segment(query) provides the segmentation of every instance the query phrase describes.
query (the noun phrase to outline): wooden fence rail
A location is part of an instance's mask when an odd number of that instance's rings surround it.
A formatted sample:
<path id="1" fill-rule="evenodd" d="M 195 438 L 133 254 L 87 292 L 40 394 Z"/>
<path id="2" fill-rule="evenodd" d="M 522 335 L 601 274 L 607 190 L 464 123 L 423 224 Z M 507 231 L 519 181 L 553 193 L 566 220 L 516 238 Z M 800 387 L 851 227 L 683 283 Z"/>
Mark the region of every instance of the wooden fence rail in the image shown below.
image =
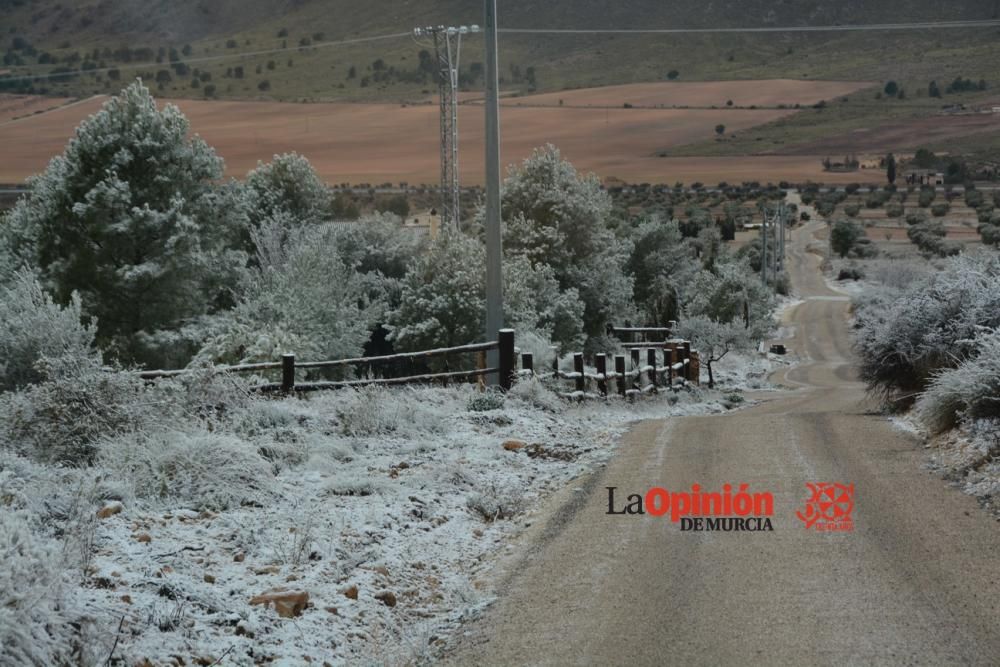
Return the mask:
<path id="1" fill-rule="evenodd" d="M 652 343 L 637 343 L 627 347 L 629 355 L 615 355 L 611 360 L 604 354 L 595 355 L 596 373 L 587 372 L 583 353 L 573 354 L 573 372 L 561 371 L 557 355 L 550 373 L 537 373 L 532 353 L 521 354 L 521 368 L 517 369 L 517 357 L 513 329 L 499 330 L 496 341 L 407 353 L 324 361 L 299 362 L 294 354 L 285 354 L 280 361 L 213 367 L 214 371 L 224 373 L 252 373 L 266 371 L 280 371 L 280 381 L 258 385 L 253 388 L 260 392 L 292 394 L 373 385 L 392 385 L 480 379 L 495 375 L 499 387 L 506 392 L 517 376 L 536 376 L 542 379 L 573 381 L 573 391 L 562 395 L 570 398 L 609 397 L 610 382 L 614 382 L 619 396 L 627 397 L 659 391 L 661 387 L 675 390 L 689 384 L 698 384 L 699 365 L 697 352 L 692 351 L 690 341 L 676 339 Z M 353 369 L 366 368 L 370 371 L 381 365 L 425 360 L 445 358 L 445 371 L 413 374 L 401 377 L 373 377 L 335 381 L 299 381 L 297 376 L 302 370 Z M 472 354 L 477 357 L 477 368 L 452 372 L 447 365 L 447 357 Z M 183 369 L 142 371 L 137 375 L 146 380 L 178 377 L 193 370 Z M 629 329 L 615 331 L 665 334 L 669 329 Z M 486 367 L 486 353 L 495 352 L 496 366 Z M 588 384 L 596 387 L 596 394 L 588 391 Z M 609 362 L 613 362 L 613 370 L 609 370 Z"/>
<path id="2" fill-rule="evenodd" d="M 281 370 L 281 383 L 265 383 L 254 388 L 260 391 L 289 393 L 318 391 L 369 385 L 390 385 L 414 383 L 446 382 L 451 379 L 469 379 L 496 375 L 500 389 L 509 390 L 516 372 L 516 358 L 513 329 L 499 330 L 497 341 L 408 353 L 327 361 L 298 362 L 294 354 L 284 354 L 280 362 L 268 362 L 214 367 L 215 372 L 239 373 Z M 462 371 L 449 371 L 388 378 L 370 378 L 342 381 L 319 381 L 299 383 L 296 379 L 297 372 L 303 370 L 337 369 L 375 366 L 403 361 L 423 361 L 463 354 L 478 354 L 496 351 L 498 361 L 497 366 L 489 368 L 484 367 Z M 148 380 L 176 377 L 193 371 L 189 369 L 143 371 L 138 374 L 140 378 Z"/>

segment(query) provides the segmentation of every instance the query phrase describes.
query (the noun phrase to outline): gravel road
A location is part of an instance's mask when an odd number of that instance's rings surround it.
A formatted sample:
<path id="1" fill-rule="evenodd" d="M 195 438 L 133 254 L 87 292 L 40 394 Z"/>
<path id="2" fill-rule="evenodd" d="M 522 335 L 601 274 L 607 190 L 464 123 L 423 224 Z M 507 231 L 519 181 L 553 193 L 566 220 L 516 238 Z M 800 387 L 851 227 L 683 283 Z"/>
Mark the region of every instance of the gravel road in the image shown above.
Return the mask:
<path id="1" fill-rule="evenodd" d="M 813 222 L 792 234 L 788 270 L 803 302 L 785 316 L 796 336 L 785 343 L 806 361 L 775 379 L 788 387 L 757 407 L 726 415 L 643 422 L 634 428 L 606 468 L 579 483 L 577 493 L 565 492 L 526 538 L 525 556 L 507 568 L 499 601 L 472 625 L 444 662 L 459 665 L 667 665 L 1000 664 L 1000 533 L 997 522 L 968 497 L 925 470 L 923 445 L 875 413 L 853 371 L 847 323 L 849 302 L 827 287 L 818 270 L 822 248 L 812 235 L 823 223 Z M 713 491 L 728 483 L 774 493 L 773 532 L 683 532 L 668 517 L 608 515 L 606 486 L 618 486 L 618 494 L 643 493 L 652 486 L 685 491 L 694 483 Z M 796 515 L 807 499 L 807 481 L 854 484 L 853 532 L 809 531 Z"/>

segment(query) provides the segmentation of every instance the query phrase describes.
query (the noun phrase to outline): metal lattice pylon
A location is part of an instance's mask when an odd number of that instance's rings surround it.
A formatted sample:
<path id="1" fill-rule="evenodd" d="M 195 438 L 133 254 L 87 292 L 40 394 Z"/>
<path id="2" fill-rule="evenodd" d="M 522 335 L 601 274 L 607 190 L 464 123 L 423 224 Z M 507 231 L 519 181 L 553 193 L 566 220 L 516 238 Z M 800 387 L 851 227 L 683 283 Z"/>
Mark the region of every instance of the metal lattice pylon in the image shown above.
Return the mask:
<path id="1" fill-rule="evenodd" d="M 462 36 L 471 32 L 479 32 L 478 26 L 447 27 L 441 26 L 414 29 L 414 36 L 432 36 L 438 65 L 438 75 L 440 118 L 440 155 L 441 173 L 440 177 L 441 205 L 440 215 L 442 227 L 448 225 L 457 227 L 460 221 L 461 192 L 459 174 L 458 97 L 459 87 L 459 72 Z"/>

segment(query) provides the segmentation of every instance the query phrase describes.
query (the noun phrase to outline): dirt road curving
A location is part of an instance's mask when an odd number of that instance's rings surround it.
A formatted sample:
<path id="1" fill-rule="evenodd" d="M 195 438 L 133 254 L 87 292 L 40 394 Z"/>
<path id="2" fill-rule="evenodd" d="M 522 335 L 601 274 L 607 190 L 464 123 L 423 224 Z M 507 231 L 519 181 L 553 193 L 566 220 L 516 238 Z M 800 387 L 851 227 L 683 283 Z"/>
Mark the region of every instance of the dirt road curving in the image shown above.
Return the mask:
<path id="1" fill-rule="evenodd" d="M 971 499 L 924 470 L 922 445 L 873 413 L 853 372 L 847 325 L 849 302 L 823 282 L 812 233 L 823 223 L 812 223 L 793 234 L 788 267 L 802 302 L 785 318 L 796 334 L 787 344 L 807 361 L 778 379 L 793 388 L 754 408 L 729 415 L 645 422 L 635 428 L 606 468 L 585 482 L 582 492 L 550 515 L 531 554 L 512 567 L 499 602 L 472 626 L 445 662 L 458 665 L 667 665 L 1000 664 L 1000 526 Z M 643 493 L 652 486 L 685 491 L 694 483 L 716 491 L 728 482 L 775 494 L 774 532 L 683 532 L 665 517 L 607 515 L 607 486 L 617 486 L 620 494 Z M 842 533 L 809 531 L 796 516 L 807 496 L 806 482 L 855 484 L 854 531 Z"/>

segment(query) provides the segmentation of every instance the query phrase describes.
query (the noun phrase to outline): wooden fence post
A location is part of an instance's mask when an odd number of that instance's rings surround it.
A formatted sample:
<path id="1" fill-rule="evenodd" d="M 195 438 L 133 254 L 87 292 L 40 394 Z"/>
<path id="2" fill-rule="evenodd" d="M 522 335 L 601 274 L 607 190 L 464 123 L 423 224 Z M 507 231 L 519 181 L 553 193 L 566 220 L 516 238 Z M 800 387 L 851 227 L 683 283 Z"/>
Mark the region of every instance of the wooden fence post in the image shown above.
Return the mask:
<path id="1" fill-rule="evenodd" d="M 601 395 L 607 397 L 607 382 L 606 378 L 607 370 L 607 356 L 603 353 L 599 353 L 595 355 L 595 363 L 598 376 L 603 376 L 604 379 L 599 379 L 597 383 L 598 390 Z"/>
<path id="2" fill-rule="evenodd" d="M 658 386 L 657 366 L 656 349 L 649 349 L 647 352 L 647 365 L 651 367 L 650 375 L 651 383 L 655 390 Z"/>
<path id="3" fill-rule="evenodd" d="M 682 356 L 681 360 L 682 362 L 686 359 L 690 359 L 691 345 L 690 341 L 685 341 L 682 343 L 683 347 Z M 691 381 L 690 364 L 686 364 L 684 368 L 684 376 L 686 381 Z"/>
<path id="4" fill-rule="evenodd" d="M 584 375 L 585 370 L 584 363 L 584 357 L 582 353 L 575 353 L 573 357 L 574 365 L 574 373 L 576 374 L 575 383 L 576 392 L 585 392 L 585 383 L 586 379 Z"/>
<path id="5" fill-rule="evenodd" d="M 558 350 L 555 345 L 552 347 L 553 353 L 552 369 L 554 378 L 558 380 L 559 372 L 559 355 Z"/>
<path id="6" fill-rule="evenodd" d="M 619 395 L 623 397 L 626 396 L 626 384 L 625 386 L 626 379 L 625 375 L 626 371 L 626 359 L 624 355 L 615 355 L 615 371 L 618 376 L 617 381 L 618 391 Z"/>
<path id="7" fill-rule="evenodd" d="M 522 353 L 522 370 L 530 371 L 532 375 L 534 374 L 533 369 L 533 353 Z"/>
<path id="8" fill-rule="evenodd" d="M 700 355 L 698 351 L 692 351 L 691 354 L 690 370 L 692 383 L 696 385 L 700 385 Z"/>
<path id="9" fill-rule="evenodd" d="M 641 366 L 641 351 L 637 348 L 631 350 L 631 358 L 633 370 L 638 370 Z M 633 381 L 632 386 L 636 389 L 641 389 L 641 378 L 642 374 L 638 373 Z"/>
<path id="10" fill-rule="evenodd" d="M 281 389 L 286 394 L 290 394 L 294 391 L 295 383 L 295 354 L 284 354 L 282 357 L 282 374 Z"/>
<path id="11" fill-rule="evenodd" d="M 674 358 L 673 349 L 672 345 L 668 344 L 664 349 L 664 363 L 667 369 L 666 381 L 668 387 L 673 388 L 674 368 L 673 370 Z"/>
<path id="12" fill-rule="evenodd" d="M 499 359 L 498 369 L 499 375 L 499 386 L 503 391 L 507 391 L 511 389 L 516 362 L 515 353 L 515 332 L 511 329 L 501 329 L 498 333 Z"/>

